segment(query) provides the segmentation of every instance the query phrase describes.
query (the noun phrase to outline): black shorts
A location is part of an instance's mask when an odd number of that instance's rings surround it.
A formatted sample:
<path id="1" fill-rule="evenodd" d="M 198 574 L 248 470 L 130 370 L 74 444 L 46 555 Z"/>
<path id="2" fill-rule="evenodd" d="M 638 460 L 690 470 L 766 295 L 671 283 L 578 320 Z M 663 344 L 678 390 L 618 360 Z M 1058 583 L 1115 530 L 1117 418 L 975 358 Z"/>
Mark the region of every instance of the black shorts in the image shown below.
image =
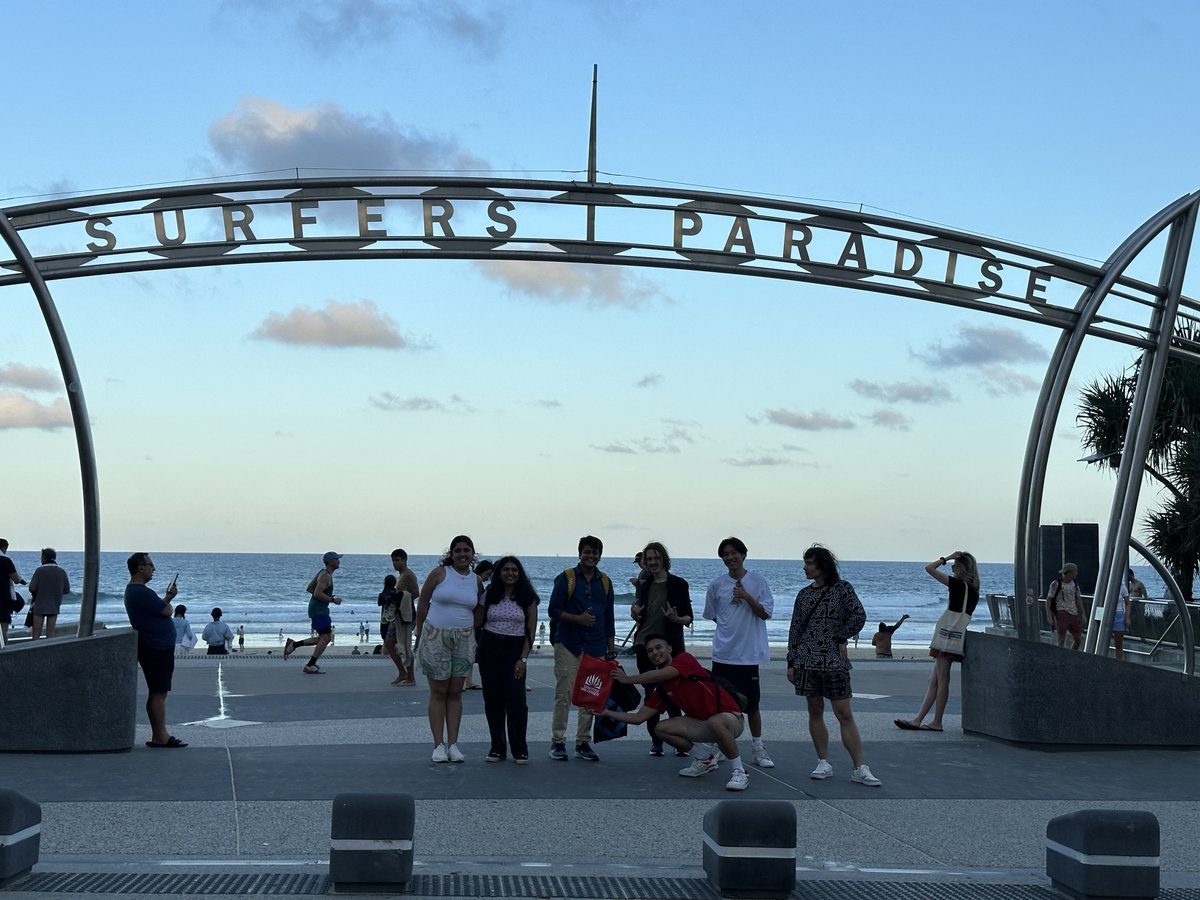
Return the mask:
<path id="1" fill-rule="evenodd" d="M 822 697 L 831 701 L 838 701 L 852 698 L 850 670 L 825 670 L 797 667 L 794 671 L 795 694 L 807 697 Z"/>
<path id="2" fill-rule="evenodd" d="M 746 714 L 758 713 L 761 699 L 759 669 L 759 665 L 739 665 L 729 664 L 713 661 L 711 671 L 714 676 L 719 676 L 729 681 L 740 692 L 747 697 Z"/>
<path id="3" fill-rule="evenodd" d="M 166 649 L 149 648 L 138 645 L 138 662 L 142 669 L 149 694 L 169 693 L 172 685 L 172 677 L 175 664 L 174 647 Z"/>

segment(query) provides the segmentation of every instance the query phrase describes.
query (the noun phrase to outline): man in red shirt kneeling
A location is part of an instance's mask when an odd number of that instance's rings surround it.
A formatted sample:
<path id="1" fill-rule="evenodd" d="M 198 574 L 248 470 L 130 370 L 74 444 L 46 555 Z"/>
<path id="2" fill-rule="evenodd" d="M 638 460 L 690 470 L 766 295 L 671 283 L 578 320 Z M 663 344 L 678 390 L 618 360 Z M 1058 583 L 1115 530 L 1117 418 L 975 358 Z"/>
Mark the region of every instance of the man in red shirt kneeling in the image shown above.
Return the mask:
<path id="1" fill-rule="evenodd" d="M 647 656 L 656 668 L 637 675 L 631 675 L 618 668 L 613 673 L 614 680 L 623 683 L 649 686 L 643 705 L 635 713 L 606 709 L 602 715 L 631 724 L 641 724 L 666 711 L 669 704 L 677 706 L 684 714 L 680 717 L 660 720 L 655 732 L 656 737 L 675 748 L 690 753 L 694 758 L 692 764 L 679 772 L 682 777 L 698 777 L 717 769 L 719 764 L 709 743 L 714 743 L 731 763 L 732 775 L 725 787 L 733 792 L 748 788 L 749 780 L 739 755 L 737 740 L 745 726 L 744 715 L 737 698 L 729 688 L 718 682 L 691 654 L 684 652 L 672 658 L 670 645 L 664 635 L 648 635 L 645 645 Z"/>

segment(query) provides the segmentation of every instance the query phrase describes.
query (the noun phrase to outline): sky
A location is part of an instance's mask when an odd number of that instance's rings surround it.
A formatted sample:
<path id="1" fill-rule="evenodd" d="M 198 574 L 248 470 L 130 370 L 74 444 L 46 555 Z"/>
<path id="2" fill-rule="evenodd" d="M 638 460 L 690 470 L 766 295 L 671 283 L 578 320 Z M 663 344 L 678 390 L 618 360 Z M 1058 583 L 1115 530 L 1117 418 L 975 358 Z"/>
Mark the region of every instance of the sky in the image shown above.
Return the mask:
<path id="1" fill-rule="evenodd" d="M 82 376 L 99 466 L 103 550 L 441 552 L 456 533 L 470 534 L 481 552 L 573 556 L 580 535 L 598 534 L 612 557 L 661 539 L 676 556 L 713 557 L 720 539 L 738 534 L 758 558 L 797 558 L 815 541 L 846 559 L 927 560 L 963 548 L 990 562 L 1011 562 L 1023 451 L 1056 329 L 913 299 L 768 279 L 661 269 L 434 261 L 341 261 L 210 267 L 52 281 L 51 287 Z M 286 173 L 585 178 L 593 63 L 599 67 L 597 137 L 599 181 L 715 190 L 846 207 L 982 234 L 1098 264 L 1154 212 L 1200 185 L 1195 153 L 1198 7 L 1186 2 L 766 3 L 401 2 L 346 0 L 91 4 L 3 2 L 11 83 L 0 150 L 0 207 L 77 193 Z M 0 287 L 0 454 L 4 484 L 0 532 L 16 548 L 83 548 L 79 463 L 61 375 L 33 294 L 24 286 Z M 1074 410 L 1079 386 L 1133 363 L 1131 348 L 1090 339 L 1079 360 L 1056 434 L 1042 514 L 1045 523 L 1107 521 L 1114 477 L 1083 464 Z"/>

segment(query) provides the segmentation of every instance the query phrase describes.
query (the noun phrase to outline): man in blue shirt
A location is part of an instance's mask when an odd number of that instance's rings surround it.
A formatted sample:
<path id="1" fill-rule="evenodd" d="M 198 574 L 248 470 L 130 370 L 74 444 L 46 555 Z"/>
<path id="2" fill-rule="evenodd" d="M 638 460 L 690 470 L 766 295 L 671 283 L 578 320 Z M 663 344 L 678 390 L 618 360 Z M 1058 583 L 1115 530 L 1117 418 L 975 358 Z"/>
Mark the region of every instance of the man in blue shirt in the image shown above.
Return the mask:
<path id="1" fill-rule="evenodd" d="M 150 748 L 183 748 L 188 744 L 169 734 L 166 722 L 166 698 L 171 688 L 176 637 L 175 627 L 172 620 L 173 608 L 171 602 L 178 592 L 174 580 L 167 588 L 164 600 L 146 585 L 153 578 L 155 567 L 147 553 L 138 552 L 128 558 L 127 565 L 131 578 L 124 595 L 124 605 L 131 624 L 138 636 L 138 661 L 142 669 L 148 692 L 146 710 L 152 731 L 151 740 L 145 743 Z"/>
<path id="2" fill-rule="evenodd" d="M 568 759 L 565 747 L 565 734 L 571 703 L 571 695 L 583 652 L 598 657 L 615 653 L 614 597 L 610 578 L 597 568 L 603 549 L 602 540 L 589 535 L 580 539 L 578 546 L 579 565 L 558 575 L 555 580 L 548 608 L 550 623 L 550 640 L 554 648 L 555 698 L 552 715 L 552 746 L 549 758 L 564 761 Z M 580 707 L 577 712 L 575 757 L 598 762 L 599 758 L 589 745 L 594 714 Z"/>

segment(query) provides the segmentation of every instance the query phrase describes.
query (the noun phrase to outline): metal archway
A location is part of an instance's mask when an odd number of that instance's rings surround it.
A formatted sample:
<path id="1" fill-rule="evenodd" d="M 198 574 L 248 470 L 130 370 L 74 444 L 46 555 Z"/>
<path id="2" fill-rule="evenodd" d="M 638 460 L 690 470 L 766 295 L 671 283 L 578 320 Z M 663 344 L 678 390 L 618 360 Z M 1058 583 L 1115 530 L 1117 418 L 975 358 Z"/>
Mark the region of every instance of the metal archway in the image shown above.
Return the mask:
<path id="1" fill-rule="evenodd" d="M 1013 243 L 900 219 L 833 207 L 724 193 L 589 182 L 478 178 L 296 178 L 181 185 L 72 197 L 0 209 L 0 231 L 13 256 L 0 260 L 0 286 L 28 284 L 39 301 L 67 387 L 81 464 L 84 501 L 84 576 L 79 635 L 93 633 L 99 568 L 99 500 L 94 450 L 80 378 L 48 285 L 56 280 L 173 268 L 310 260 L 439 258 L 641 266 L 775 278 L 920 299 L 1058 328 L 1063 333 L 1051 359 L 1034 416 L 1019 493 L 1014 590 L 1022 598 L 1036 578 L 1031 567 L 1052 432 L 1081 343 L 1088 335 L 1138 348 L 1146 356 L 1127 442 L 1135 451 L 1123 454 L 1101 570 L 1104 589 L 1103 636 L 1110 627 L 1119 570 L 1112 548 L 1128 546 L 1150 427 L 1145 411 L 1153 409 L 1168 355 L 1200 361 L 1200 305 L 1180 294 L 1200 195 L 1186 195 L 1146 222 L 1100 267 Z M 1169 232 L 1160 278 L 1153 284 L 1125 276 L 1130 263 L 1165 229 Z M 1029 622 L 1018 602 L 1018 633 L 1028 638 Z"/>

